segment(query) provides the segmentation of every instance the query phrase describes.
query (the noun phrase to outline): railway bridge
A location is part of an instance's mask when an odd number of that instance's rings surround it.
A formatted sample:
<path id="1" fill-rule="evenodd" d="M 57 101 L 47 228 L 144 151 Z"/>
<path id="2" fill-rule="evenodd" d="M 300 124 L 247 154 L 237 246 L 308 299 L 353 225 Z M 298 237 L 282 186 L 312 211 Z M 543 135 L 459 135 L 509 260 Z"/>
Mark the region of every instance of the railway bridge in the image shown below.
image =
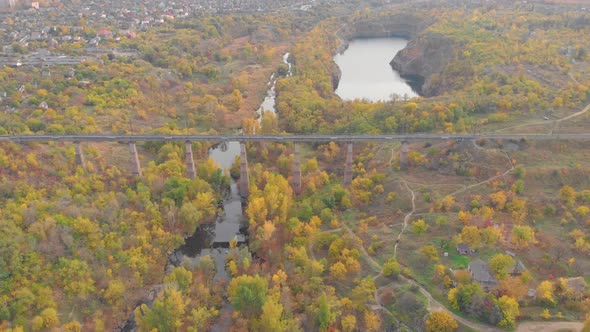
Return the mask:
<path id="1" fill-rule="evenodd" d="M 196 169 L 192 149 L 192 142 L 226 142 L 235 141 L 240 142 L 240 192 L 243 197 L 247 197 L 249 193 L 249 180 L 247 156 L 245 142 L 294 142 L 293 187 L 295 194 L 300 194 L 302 186 L 299 147 L 300 143 L 322 143 L 333 142 L 346 144 L 346 153 L 344 177 L 343 182 L 346 187 L 351 183 L 353 174 L 352 168 L 353 152 L 353 144 L 364 142 L 386 143 L 391 142 L 401 142 L 402 146 L 400 150 L 400 168 L 405 168 L 409 141 L 464 140 L 484 139 L 517 140 L 590 140 L 590 133 L 582 133 L 580 134 L 437 134 L 413 134 L 391 135 L 384 134 L 366 135 L 318 135 L 314 134 L 306 135 L 120 135 L 116 134 L 64 135 L 0 135 L 0 142 L 26 143 L 31 142 L 72 142 L 75 146 L 76 163 L 84 167 L 85 161 L 81 142 L 119 142 L 128 144 L 135 176 L 142 177 L 142 171 L 137 149 L 136 142 L 184 142 L 187 173 L 188 177 L 192 179 L 196 178 Z"/>

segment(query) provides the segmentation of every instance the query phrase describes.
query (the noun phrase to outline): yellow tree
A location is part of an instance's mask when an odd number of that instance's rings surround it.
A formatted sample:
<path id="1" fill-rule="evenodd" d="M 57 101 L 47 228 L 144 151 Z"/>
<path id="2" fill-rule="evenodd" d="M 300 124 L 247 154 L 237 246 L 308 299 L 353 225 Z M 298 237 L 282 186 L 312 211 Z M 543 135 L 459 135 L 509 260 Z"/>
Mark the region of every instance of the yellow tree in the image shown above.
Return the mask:
<path id="1" fill-rule="evenodd" d="M 366 311 L 364 316 L 365 324 L 366 331 L 379 331 L 381 326 L 381 322 L 379 318 L 374 312 L 370 311 Z"/>
<path id="2" fill-rule="evenodd" d="M 549 304 L 553 305 L 557 302 L 556 301 L 554 294 L 554 287 L 552 282 L 546 280 L 542 282 L 541 282 L 537 288 L 536 294 L 536 298 Z"/>
<path id="3" fill-rule="evenodd" d="M 341 322 L 342 330 L 344 332 L 351 332 L 355 330 L 356 326 L 356 317 L 353 315 L 346 315 L 346 316 L 342 318 Z"/>
<path id="4" fill-rule="evenodd" d="M 490 260 L 490 268 L 495 275 L 499 280 L 504 280 L 508 275 L 508 270 L 514 263 L 514 259 L 510 255 L 504 254 L 495 254 Z"/>
<path id="5" fill-rule="evenodd" d="M 438 262 L 439 260 L 438 252 L 436 248 L 432 245 L 427 245 L 422 247 L 421 252 L 426 258 L 432 262 Z"/>
<path id="6" fill-rule="evenodd" d="M 278 294 L 269 297 L 262 307 L 262 312 L 259 319 L 258 323 L 260 330 L 272 331 L 281 332 L 287 330 L 286 322 L 282 319 L 283 313 L 283 306 L 278 300 Z"/>
<path id="7" fill-rule="evenodd" d="M 565 185 L 560 190 L 560 198 L 570 206 L 573 206 L 575 202 L 577 196 L 576 192 L 571 186 Z"/>
<path id="8" fill-rule="evenodd" d="M 513 298 L 505 295 L 498 299 L 498 306 L 503 315 L 503 318 L 498 324 L 499 327 L 511 329 L 514 328 L 516 320 L 520 313 L 519 308 L 519 303 Z"/>
<path id="9" fill-rule="evenodd" d="M 456 237 L 456 241 L 459 242 L 463 242 L 467 244 L 471 247 L 473 248 L 477 248 L 480 246 L 481 240 L 481 232 L 477 226 L 464 226 L 462 229 L 461 233 Z"/>
<path id="10" fill-rule="evenodd" d="M 427 317 L 426 322 L 426 330 L 429 332 L 450 332 L 455 331 L 458 327 L 458 323 L 452 315 L 447 312 L 443 311 L 434 311 Z"/>
<path id="11" fill-rule="evenodd" d="M 152 331 L 156 330 L 161 331 L 180 331 L 184 323 L 183 318 L 186 308 L 189 301 L 184 299 L 180 291 L 170 288 L 164 291 L 154 302 L 152 309 L 145 304 L 135 309 L 135 317 L 140 331 Z"/>
<path id="12" fill-rule="evenodd" d="M 489 195 L 494 207 L 498 210 L 503 210 L 507 201 L 507 197 L 504 191 L 499 191 L 497 192 Z"/>
<path id="13" fill-rule="evenodd" d="M 533 229 L 529 226 L 523 225 L 518 225 L 513 227 L 512 232 L 512 242 L 518 246 L 522 248 L 526 248 L 531 243 L 535 243 L 535 233 Z"/>

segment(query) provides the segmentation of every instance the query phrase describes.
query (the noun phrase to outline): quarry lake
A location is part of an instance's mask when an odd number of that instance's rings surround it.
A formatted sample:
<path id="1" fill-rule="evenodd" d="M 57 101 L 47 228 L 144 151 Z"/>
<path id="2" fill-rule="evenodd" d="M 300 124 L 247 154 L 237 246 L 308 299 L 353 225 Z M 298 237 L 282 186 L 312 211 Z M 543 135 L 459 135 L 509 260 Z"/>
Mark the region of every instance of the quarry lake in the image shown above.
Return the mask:
<path id="1" fill-rule="evenodd" d="M 345 100 L 364 99 L 371 101 L 386 101 L 391 99 L 392 94 L 396 94 L 402 97 L 414 97 L 418 95 L 412 88 L 405 79 L 392 69 L 389 63 L 399 51 L 406 47 L 408 41 L 404 38 L 364 38 L 351 40 L 347 49 L 341 54 L 337 54 L 334 59 L 342 73 L 336 94 Z"/>

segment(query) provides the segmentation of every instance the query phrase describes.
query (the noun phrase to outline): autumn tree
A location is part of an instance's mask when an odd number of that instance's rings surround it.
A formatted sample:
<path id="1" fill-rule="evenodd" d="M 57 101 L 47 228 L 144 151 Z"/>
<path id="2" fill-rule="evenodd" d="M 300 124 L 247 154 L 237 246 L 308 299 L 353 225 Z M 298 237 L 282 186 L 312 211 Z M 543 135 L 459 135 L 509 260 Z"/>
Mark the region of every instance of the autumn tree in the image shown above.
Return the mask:
<path id="1" fill-rule="evenodd" d="M 536 296 L 536 298 L 548 304 L 552 305 L 556 304 L 556 299 L 554 293 L 554 286 L 552 282 L 545 280 L 540 283 L 537 287 Z"/>
<path id="2" fill-rule="evenodd" d="M 170 288 L 162 292 L 154 302 L 152 308 L 148 307 L 145 303 L 135 309 L 135 318 L 140 331 L 151 331 L 155 330 L 162 331 L 180 331 L 184 323 L 184 314 L 189 301 L 184 299 L 180 291 Z"/>
<path id="3" fill-rule="evenodd" d="M 519 306 L 518 302 L 513 298 L 505 295 L 498 299 L 498 305 L 503 315 L 502 320 L 498 324 L 499 327 L 506 328 L 513 328 L 516 322 L 516 318 L 520 315 Z"/>
<path id="4" fill-rule="evenodd" d="M 497 192 L 489 195 L 490 198 L 494 207 L 498 210 L 503 210 L 507 201 L 507 197 L 504 191 L 499 191 Z"/>
<path id="5" fill-rule="evenodd" d="M 530 244 L 535 242 L 535 233 L 533 229 L 529 226 L 525 225 L 515 225 L 512 230 L 512 242 L 518 246 L 522 248 L 526 248 Z"/>
<path id="6" fill-rule="evenodd" d="M 356 317 L 353 315 L 345 315 L 347 316 L 343 317 L 340 323 L 342 327 L 342 331 L 347 332 L 351 332 L 355 330 L 356 326 Z"/>
<path id="7" fill-rule="evenodd" d="M 288 324 L 283 318 L 284 309 L 282 304 L 278 300 L 278 294 L 274 294 L 276 295 L 269 296 L 267 300 L 262 307 L 262 310 L 259 321 L 257 323 L 258 327 L 256 329 L 261 330 L 275 331 L 280 332 L 287 331 Z"/>
<path id="8" fill-rule="evenodd" d="M 421 248 L 421 252 L 428 260 L 432 262 L 436 262 L 439 261 L 438 250 L 432 245 L 426 245 Z"/>
<path id="9" fill-rule="evenodd" d="M 420 235 L 427 231 L 429 227 L 427 223 L 422 219 L 421 219 L 414 221 L 412 224 L 412 230 L 415 234 Z"/>
<path id="10" fill-rule="evenodd" d="M 565 202 L 568 206 L 573 206 L 575 202 L 576 198 L 576 193 L 575 189 L 568 185 L 564 185 L 560 190 L 560 192 L 559 192 L 561 200 Z"/>
<path id="11" fill-rule="evenodd" d="M 171 273 L 167 275 L 164 279 L 164 283 L 173 285 L 180 291 L 184 294 L 188 294 L 189 288 L 192 282 L 193 276 L 192 272 L 188 271 L 184 267 L 180 266 L 174 268 Z"/>
<path id="12" fill-rule="evenodd" d="M 581 332 L 590 332 L 590 314 L 587 314 L 584 323 L 583 327 Z"/>
<path id="13" fill-rule="evenodd" d="M 426 320 L 426 330 L 429 332 L 450 332 L 455 331 L 458 327 L 458 323 L 452 315 L 445 311 L 432 311 L 428 316 Z"/>
<path id="14" fill-rule="evenodd" d="M 462 242 L 468 244 L 472 248 L 479 248 L 481 241 L 481 233 L 480 229 L 476 226 L 463 226 L 461 233 L 454 239 L 458 242 Z"/>
<path id="15" fill-rule="evenodd" d="M 379 317 L 375 312 L 371 311 L 365 311 L 364 318 L 365 326 L 365 330 L 368 331 L 373 331 L 375 332 L 380 330 L 381 326 L 381 322 Z"/>
<path id="16" fill-rule="evenodd" d="M 495 275 L 497 279 L 501 280 L 505 279 L 508 275 L 508 269 L 513 266 L 515 262 L 513 258 L 509 255 L 505 254 L 496 254 L 491 258 L 489 262 L 490 268 Z"/>
<path id="17" fill-rule="evenodd" d="M 401 272 L 401 267 L 400 265 L 395 258 L 392 257 L 387 261 L 383 264 L 383 268 L 382 272 L 384 276 L 392 276 L 396 278 L 398 277 Z"/>

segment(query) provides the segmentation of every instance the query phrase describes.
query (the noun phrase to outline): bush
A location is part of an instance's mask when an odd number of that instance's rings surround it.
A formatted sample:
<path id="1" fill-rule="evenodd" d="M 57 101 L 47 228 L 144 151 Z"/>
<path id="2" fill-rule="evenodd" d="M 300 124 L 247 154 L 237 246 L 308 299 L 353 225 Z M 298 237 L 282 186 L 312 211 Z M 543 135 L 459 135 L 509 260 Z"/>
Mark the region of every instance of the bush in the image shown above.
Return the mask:
<path id="1" fill-rule="evenodd" d="M 401 267 L 400 265 L 395 258 L 390 258 L 383 266 L 383 275 L 388 277 L 391 276 L 397 278 L 401 272 Z"/>

